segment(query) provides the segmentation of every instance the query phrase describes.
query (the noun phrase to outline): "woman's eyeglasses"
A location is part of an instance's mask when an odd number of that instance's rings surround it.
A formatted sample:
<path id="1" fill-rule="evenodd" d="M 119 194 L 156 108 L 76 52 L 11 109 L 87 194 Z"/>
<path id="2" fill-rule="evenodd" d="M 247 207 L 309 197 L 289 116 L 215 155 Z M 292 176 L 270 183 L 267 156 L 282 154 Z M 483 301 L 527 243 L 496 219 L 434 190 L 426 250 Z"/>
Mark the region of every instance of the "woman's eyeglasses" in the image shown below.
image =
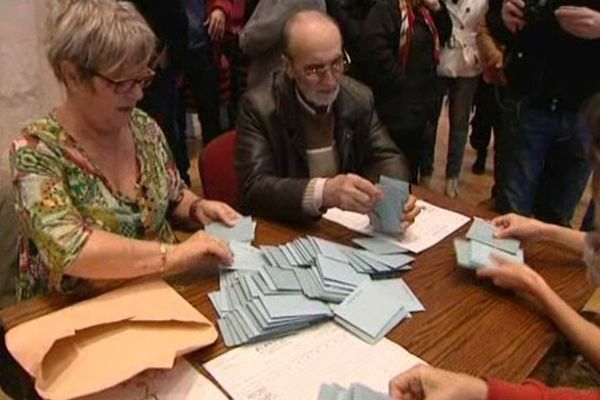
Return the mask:
<path id="1" fill-rule="evenodd" d="M 152 82 L 156 73 L 151 69 L 147 67 L 147 73 L 144 77 L 119 80 L 115 80 L 95 71 L 92 71 L 93 75 L 99 77 L 112 84 L 116 94 L 122 94 L 130 92 L 134 88 L 136 84 L 139 84 L 142 89 L 148 87 Z"/>

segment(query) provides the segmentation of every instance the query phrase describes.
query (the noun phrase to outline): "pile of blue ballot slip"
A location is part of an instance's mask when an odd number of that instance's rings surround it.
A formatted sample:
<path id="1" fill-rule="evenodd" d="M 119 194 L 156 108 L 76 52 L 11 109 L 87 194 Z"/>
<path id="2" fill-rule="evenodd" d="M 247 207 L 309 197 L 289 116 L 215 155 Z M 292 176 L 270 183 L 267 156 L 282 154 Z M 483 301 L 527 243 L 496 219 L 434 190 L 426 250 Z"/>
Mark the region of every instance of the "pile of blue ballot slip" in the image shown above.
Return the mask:
<path id="1" fill-rule="evenodd" d="M 404 249 L 383 238 L 370 238 L 356 239 L 356 243 L 366 248 L 358 249 L 308 235 L 279 246 L 261 246 L 259 250 L 248 243 L 232 240 L 229 245 L 235 256 L 234 265 L 221 269 L 219 291 L 210 293 L 209 297 L 219 315 L 218 322 L 226 346 L 234 346 L 284 335 L 318 322 L 333 319 L 362 339 L 373 344 L 403 319 L 409 317 L 411 312 L 423 311 L 424 307 L 402 279 L 378 279 L 410 268 L 409 263 L 414 259 L 406 254 Z"/>
<path id="2" fill-rule="evenodd" d="M 325 384 L 321 386 L 319 391 L 318 400 L 390 400 L 390 397 L 386 394 L 375 391 L 363 385 L 354 383 L 348 389 L 336 384 Z"/>
<path id="3" fill-rule="evenodd" d="M 524 262 L 524 254 L 519 240 L 511 238 L 497 239 L 494 235 L 496 227 L 489 222 L 476 217 L 466 235 L 466 239 L 455 239 L 454 244 L 458 265 L 470 269 L 478 269 L 492 267 L 493 263 L 490 257 L 493 253 L 507 260 L 522 263 Z"/>

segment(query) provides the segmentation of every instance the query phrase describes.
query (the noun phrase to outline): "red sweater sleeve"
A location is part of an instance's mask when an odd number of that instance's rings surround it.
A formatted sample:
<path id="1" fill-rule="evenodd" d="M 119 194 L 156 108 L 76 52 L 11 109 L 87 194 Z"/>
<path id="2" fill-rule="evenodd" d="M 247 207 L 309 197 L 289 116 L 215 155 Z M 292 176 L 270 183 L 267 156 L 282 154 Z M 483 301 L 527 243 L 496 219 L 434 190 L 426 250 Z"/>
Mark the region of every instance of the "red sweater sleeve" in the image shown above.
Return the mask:
<path id="1" fill-rule="evenodd" d="M 222 9 L 228 20 L 230 16 L 232 11 L 232 0 L 209 0 L 206 4 L 206 12 L 207 18 L 214 9 L 218 8 Z"/>
<path id="2" fill-rule="evenodd" d="M 514 384 L 494 379 L 488 379 L 488 400 L 600 400 L 600 390 L 596 389 L 592 390 L 581 390 L 570 388 L 550 388 L 535 380 L 527 380 L 522 384 Z"/>

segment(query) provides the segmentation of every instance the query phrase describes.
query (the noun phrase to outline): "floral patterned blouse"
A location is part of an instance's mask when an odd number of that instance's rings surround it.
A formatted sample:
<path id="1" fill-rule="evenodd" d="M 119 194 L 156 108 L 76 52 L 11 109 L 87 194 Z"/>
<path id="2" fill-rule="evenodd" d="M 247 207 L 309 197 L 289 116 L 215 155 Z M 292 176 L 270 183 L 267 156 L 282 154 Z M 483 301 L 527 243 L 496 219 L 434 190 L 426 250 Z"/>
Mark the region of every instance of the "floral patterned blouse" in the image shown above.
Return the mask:
<path id="1" fill-rule="evenodd" d="M 19 243 L 19 270 L 17 275 L 16 290 L 17 299 L 24 299 L 50 290 L 67 291 L 72 290 L 79 280 L 64 274 L 81 251 L 93 228 L 131 238 L 153 240 L 171 243 L 176 239 L 166 218 L 170 207 L 181 199 L 184 187 L 161 130 L 154 120 L 140 110 L 134 109 L 130 123 L 135 142 L 137 163 L 136 198 L 131 199 L 114 189 L 90 157 L 86 156 L 85 150 L 63 129 L 52 114 L 26 126 L 19 137 L 13 142 L 10 152 L 10 160 L 15 190 L 15 206 L 22 233 Z"/>

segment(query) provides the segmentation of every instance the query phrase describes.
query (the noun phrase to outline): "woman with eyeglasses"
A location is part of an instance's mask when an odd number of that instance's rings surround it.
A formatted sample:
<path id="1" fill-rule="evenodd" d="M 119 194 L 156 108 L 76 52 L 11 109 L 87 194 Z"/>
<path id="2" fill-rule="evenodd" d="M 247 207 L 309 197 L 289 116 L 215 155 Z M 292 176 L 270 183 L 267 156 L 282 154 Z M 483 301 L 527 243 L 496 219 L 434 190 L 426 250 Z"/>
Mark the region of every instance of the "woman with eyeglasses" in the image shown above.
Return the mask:
<path id="1" fill-rule="evenodd" d="M 20 256 L 16 292 L 17 298 L 22 299 L 50 290 L 69 292 L 82 282 L 122 280 L 214 263 L 232 263 L 232 253 L 226 244 L 199 231 L 178 245 L 171 227 L 173 223 L 193 230 L 213 221 L 234 224 L 239 215 L 226 204 L 200 199 L 183 184 L 163 135 L 155 121 L 135 107 L 154 74 L 148 66 L 155 49 L 155 36 L 132 4 L 110 0 L 61 0 L 54 3 L 48 19 L 48 58 L 56 76 L 65 88 L 65 100 L 48 115 L 27 125 L 11 146 L 10 158 L 15 194 L 16 209 L 22 233 L 19 245 Z"/>
<path id="2" fill-rule="evenodd" d="M 364 77 L 373 90 L 378 113 L 396 144 L 409 159 L 412 183 L 418 182 L 422 154 L 424 133 L 436 123 L 437 85 L 436 67 L 442 46 L 450 36 L 451 28 L 451 21 L 444 3 L 438 0 L 382 0 L 373 6 L 365 22 L 361 40 L 361 54 Z"/>
<path id="3" fill-rule="evenodd" d="M 397 376 L 390 383 L 390 395 L 395 400 L 582 400 L 600 400 L 600 389 L 580 390 L 568 388 L 549 388 L 534 380 L 528 380 L 521 384 L 513 384 L 492 378 L 485 380 L 464 374 L 458 374 L 426 366 L 419 366 Z M 554 292 L 537 272 L 526 265 L 512 263 L 497 257 L 495 266 L 477 271 L 479 277 L 491 279 L 495 285 L 518 292 L 525 298 L 534 299 L 544 312 L 596 370 L 600 370 L 600 328 L 582 317 Z M 600 241 L 599 232 L 586 233 L 512 214 L 508 214 L 497 218 L 493 221 L 498 228 L 497 238 L 514 237 L 523 240 L 548 240 L 563 246 L 569 250 L 580 252 L 587 267 L 588 282 L 595 287 L 600 286 Z M 588 125 L 592 134 L 592 146 L 590 152 L 594 170 L 593 187 L 594 201 L 598 210 L 600 204 L 600 93 L 588 105 Z M 596 213 L 596 227 L 600 227 L 600 216 Z"/>

